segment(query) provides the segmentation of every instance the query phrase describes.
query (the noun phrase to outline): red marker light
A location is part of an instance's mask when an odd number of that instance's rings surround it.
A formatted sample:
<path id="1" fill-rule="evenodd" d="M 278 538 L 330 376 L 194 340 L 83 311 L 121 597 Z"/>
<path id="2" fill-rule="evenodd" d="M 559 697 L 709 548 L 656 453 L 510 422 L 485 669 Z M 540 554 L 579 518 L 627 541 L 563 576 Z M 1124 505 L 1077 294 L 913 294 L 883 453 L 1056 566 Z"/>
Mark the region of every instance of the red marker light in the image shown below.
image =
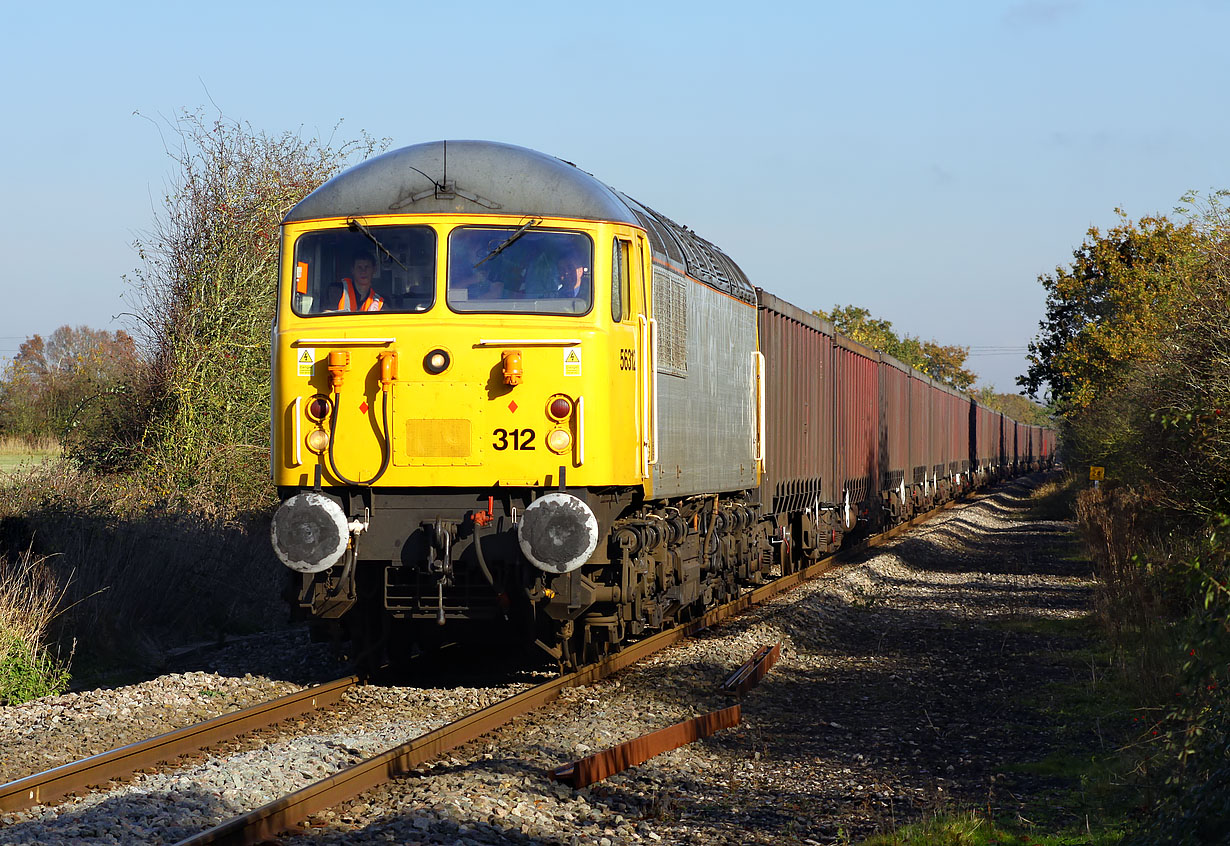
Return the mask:
<path id="1" fill-rule="evenodd" d="M 547 412 L 550 417 L 557 420 L 564 420 L 572 413 L 572 403 L 567 397 L 561 396 L 556 396 L 550 401 Z"/>
<path id="2" fill-rule="evenodd" d="M 318 395 L 312 398 L 309 402 L 306 409 L 306 414 L 308 418 L 316 422 L 322 422 L 328 418 L 331 412 L 331 403 L 326 397 Z"/>

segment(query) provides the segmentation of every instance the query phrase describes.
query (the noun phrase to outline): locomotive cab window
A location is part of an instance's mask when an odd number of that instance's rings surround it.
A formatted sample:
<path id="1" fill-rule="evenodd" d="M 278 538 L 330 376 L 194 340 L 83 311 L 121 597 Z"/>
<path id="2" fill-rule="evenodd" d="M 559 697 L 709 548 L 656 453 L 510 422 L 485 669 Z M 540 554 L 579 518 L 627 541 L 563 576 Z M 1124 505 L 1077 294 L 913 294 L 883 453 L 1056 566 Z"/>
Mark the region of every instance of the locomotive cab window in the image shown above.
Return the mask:
<path id="1" fill-rule="evenodd" d="M 611 289 L 611 309 L 612 319 L 618 322 L 630 316 L 629 277 L 629 264 L 630 242 L 617 238 L 613 238 Z"/>
<path id="2" fill-rule="evenodd" d="M 436 237 L 433 229 L 423 226 L 386 226 L 356 227 L 351 229 L 314 232 L 303 235 L 296 241 L 292 279 L 292 310 L 300 316 L 312 316 L 345 312 L 425 312 L 434 305 Z"/>
<path id="3" fill-rule="evenodd" d="M 449 307 L 456 312 L 506 312 L 540 314 L 577 315 L 589 313 L 593 298 L 592 274 L 593 242 L 584 233 L 536 229 L 531 226 L 518 227 L 459 227 L 449 234 L 447 299 Z"/>

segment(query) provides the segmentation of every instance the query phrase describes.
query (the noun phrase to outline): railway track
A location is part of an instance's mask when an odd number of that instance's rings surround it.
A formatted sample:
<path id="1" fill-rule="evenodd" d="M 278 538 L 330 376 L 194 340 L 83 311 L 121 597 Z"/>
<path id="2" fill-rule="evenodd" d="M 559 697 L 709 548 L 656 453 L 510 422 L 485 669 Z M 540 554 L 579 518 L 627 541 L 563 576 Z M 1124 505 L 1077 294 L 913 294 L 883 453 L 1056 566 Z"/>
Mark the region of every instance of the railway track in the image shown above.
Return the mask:
<path id="1" fill-rule="evenodd" d="M 605 660 L 531 688 L 351 766 L 298 791 L 181 841 L 179 845 L 260 843 L 294 827 L 308 817 L 406 773 L 453 748 L 483 736 L 555 699 L 562 690 L 594 683 L 676 643 L 769 600 L 837 566 L 842 559 L 881 544 L 961 502 L 973 500 L 951 501 L 830 557 L 757 588 L 691 622 L 669 629 L 629 646 Z M 136 773 L 179 756 L 336 702 L 360 680 L 351 676 L 47 771 L 0 786 L 0 811 L 19 810 Z"/>
<path id="2" fill-rule="evenodd" d="M 9 812 L 22 810 L 115 780 L 127 778 L 142 770 L 249 732 L 268 727 L 315 709 L 333 705 L 360 680 L 355 676 L 348 676 L 266 702 L 25 777 L 0 786 L 0 811 Z"/>
<path id="3" fill-rule="evenodd" d="M 879 545 L 961 502 L 954 500 L 794 573 L 779 578 L 705 614 L 701 618 L 638 641 L 605 660 L 523 692 L 357 764 L 294 793 L 179 842 L 176 846 L 205 846 L 209 844 L 259 844 L 291 829 L 313 814 L 347 800 L 410 771 L 445 752 L 491 732 L 555 699 L 563 689 L 591 684 L 609 676 L 703 630 L 765 602 L 833 568 L 845 557 Z"/>

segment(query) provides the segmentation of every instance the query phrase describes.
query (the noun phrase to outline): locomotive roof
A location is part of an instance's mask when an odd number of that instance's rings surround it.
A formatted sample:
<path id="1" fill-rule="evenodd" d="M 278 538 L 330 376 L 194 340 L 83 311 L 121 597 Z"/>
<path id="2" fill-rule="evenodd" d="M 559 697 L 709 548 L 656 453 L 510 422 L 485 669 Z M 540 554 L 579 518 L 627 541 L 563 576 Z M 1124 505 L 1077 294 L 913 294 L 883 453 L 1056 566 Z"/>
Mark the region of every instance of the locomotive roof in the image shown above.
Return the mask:
<path id="1" fill-rule="evenodd" d="M 685 269 L 687 275 L 754 305 L 756 292 L 741 269 L 715 245 L 609 186 L 569 162 L 516 145 L 483 141 L 435 141 L 394 150 L 349 168 L 320 186 L 292 208 L 283 223 L 326 218 L 396 214 L 488 214 L 559 217 L 633 224 L 646 230 L 655 254 Z"/>

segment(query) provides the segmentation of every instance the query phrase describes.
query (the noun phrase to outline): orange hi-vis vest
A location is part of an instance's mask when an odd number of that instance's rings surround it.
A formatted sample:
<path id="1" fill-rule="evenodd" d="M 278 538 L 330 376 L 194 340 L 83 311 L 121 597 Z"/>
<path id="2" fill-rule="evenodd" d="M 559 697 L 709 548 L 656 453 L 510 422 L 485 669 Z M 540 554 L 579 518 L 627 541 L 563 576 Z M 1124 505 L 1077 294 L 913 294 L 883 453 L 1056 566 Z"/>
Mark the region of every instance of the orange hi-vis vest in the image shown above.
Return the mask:
<path id="1" fill-rule="evenodd" d="M 383 309 L 383 300 L 373 289 L 369 289 L 369 293 L 365 301 L 356 307 L 358 299 L 352 280 L 348 278 L 343 278 L 344 289 L 336 309 L 343 311 L 378 311 Z"/>

